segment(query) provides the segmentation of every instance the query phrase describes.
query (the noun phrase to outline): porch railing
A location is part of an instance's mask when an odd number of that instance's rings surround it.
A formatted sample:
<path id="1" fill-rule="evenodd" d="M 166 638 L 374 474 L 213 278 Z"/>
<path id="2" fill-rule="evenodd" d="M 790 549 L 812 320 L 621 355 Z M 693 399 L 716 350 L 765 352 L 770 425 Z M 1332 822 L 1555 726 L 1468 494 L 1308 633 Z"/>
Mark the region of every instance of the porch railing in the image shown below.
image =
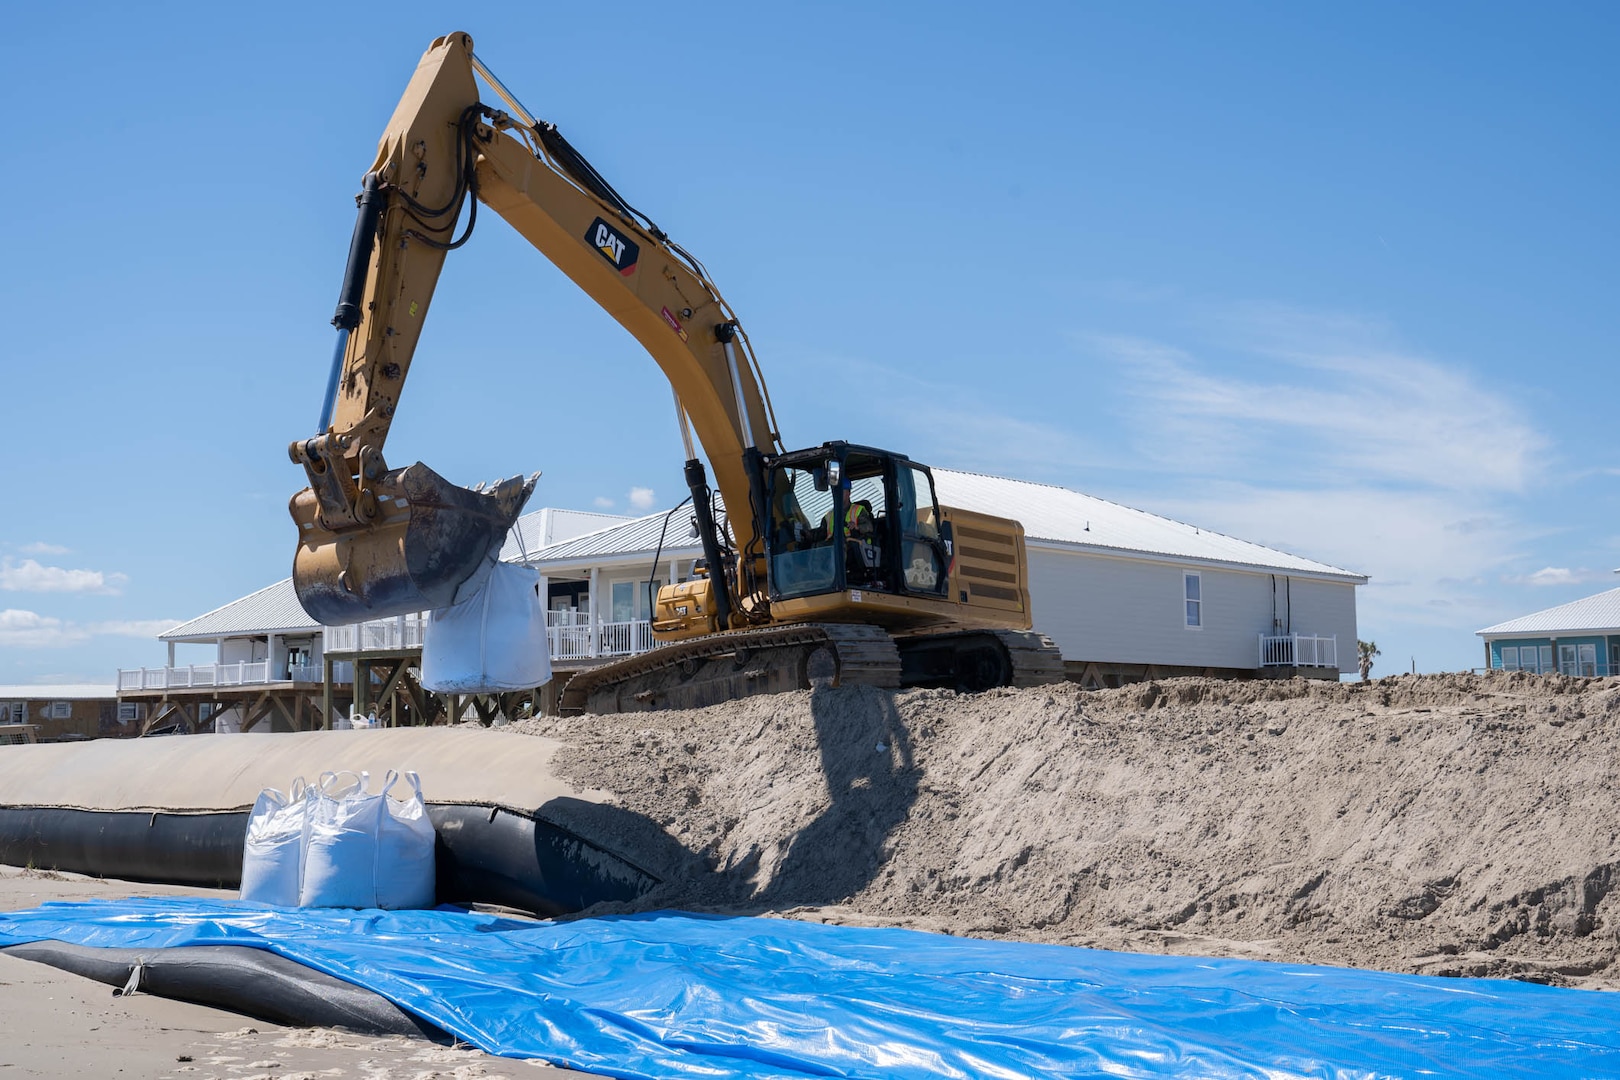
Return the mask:
<path id="1" fill-rule="evenodd" d="M 269 661 L 243 662 L 118 670 L 117 691 L 132 691 L 224 687 L 291 682 L 321 684 L 324 674 L 321 665 L 294 665 L 272 669 Z M 345 682 L 352 679 L 352 664 L 334 664 L 334 681 Z"/>
<path id="2" fill-rule="evenodd" d="M 648 619 L 599 623 L 593 630 L 588 612 L 560 610 L 546 612 L 547 635 L 552 660 L 565 660 L 638 655 L 655 647 Z M 421 648 L 426 618 L 417 614 L 401 617 L 346 626 L 329 626 L 325 628 L 324 648 L 328 655 L 380 650 Z"/>
<path id="3" fill-rule="evenodd" d="M 1259 636 L 1259 655 L 1261 667 L 1313 667 L 1338 668 L 1336 641 L 1336 636 L 1320 636 L 1295 634 L 1285 635 L 1263 635 Z"/>
<path id="4" fill-rule="evenodd" d="M 352 625 L 324 627 L 324 647 L 326 654 L 421 648 L 426 615 L 415 613 L 382 620 L 374 620 Z"/>
<path id="5" fill-rule="evenodd" d="M 547 615 L 547 632 L 552 660 L 572 660 L 599 657 L 614 657 L 638 655 L 655 647 L 648 620 L 636 620 L 600 623 L 594 635 L 587 612 L 549 611 Z"/>

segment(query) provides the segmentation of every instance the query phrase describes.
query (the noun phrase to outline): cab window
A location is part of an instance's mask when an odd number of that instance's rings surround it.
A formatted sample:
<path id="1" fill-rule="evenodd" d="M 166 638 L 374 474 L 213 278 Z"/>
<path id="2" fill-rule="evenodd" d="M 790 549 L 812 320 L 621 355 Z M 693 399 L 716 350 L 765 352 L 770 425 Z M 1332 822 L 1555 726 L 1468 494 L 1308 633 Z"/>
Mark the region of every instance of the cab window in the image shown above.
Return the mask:
<path id="1" fill-rule="evenodd" d="M 833 518 L 834 493 L 830 490 L 817 490 L 816 470 L 809 468 L 783 467 L 773 471 L 771 478 L 770 571 L 773 590 L 780 598 L 831 592 L 837 587 L 835 555 L 838 549 L 840 530 Z"/>
<path id="2" fill-rule="evenodd" d="M 948 565 L 945 559 L 939 526 L 940 517 L 935 500 L 931 476 L 924 470 L 908 465 L 900 465 L 896 471 L 896 505 L 894 518 L 898 522 L 902 578 L 906 591 L 931 595 L 943 595 L 948 588 Z"/>

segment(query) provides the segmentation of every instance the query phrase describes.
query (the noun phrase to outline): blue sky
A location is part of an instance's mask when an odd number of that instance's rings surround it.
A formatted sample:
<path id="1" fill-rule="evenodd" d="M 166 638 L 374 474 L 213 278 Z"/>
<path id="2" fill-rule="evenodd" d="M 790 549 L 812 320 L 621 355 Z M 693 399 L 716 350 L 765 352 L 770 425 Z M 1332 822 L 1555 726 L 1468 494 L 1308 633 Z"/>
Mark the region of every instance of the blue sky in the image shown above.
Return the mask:
<path id="1" fill-rule="evenodd" d="M 1618 7 L 1610 4 L 1369 4 L 411 5 L 33 5 L 13 11 L 0 85 L 14 136 L 0 145 L 9 257 L 0 261 L 0 390 L 10 458 L 0 473 L 0 682 L 110 679 L 113 668 L 163 662 L 154 632 L 285 576 L 295 538 L 284 505 L 303 480 L 284 447 L 314 427 L 333 333 L 328 325 L 353 221 L 353 192 L 416 59 L 435 35 L 465 28 L 483 57 L 534 113 L 557 123 L 623 194 L 705 262 L 751 332 L 790 446 L 839 437 L 892 447 L 927 462 L 1061 484 L 1370 574 L 1359 600 L 1361 632 L 1383 646 L 1382 670 L 1477 666 L 1479 626 L 1620 584 L 1611 385 L 1620 333 Z M 491 214 L 447 265 L 388 450 L 395 465 L 421 458 L 458 483 L 543 469 L 535 504 L 630 509 L 634 488 L 665 506 L 680 495 L 680 451 L 666 385 L 632 340 Z"/>

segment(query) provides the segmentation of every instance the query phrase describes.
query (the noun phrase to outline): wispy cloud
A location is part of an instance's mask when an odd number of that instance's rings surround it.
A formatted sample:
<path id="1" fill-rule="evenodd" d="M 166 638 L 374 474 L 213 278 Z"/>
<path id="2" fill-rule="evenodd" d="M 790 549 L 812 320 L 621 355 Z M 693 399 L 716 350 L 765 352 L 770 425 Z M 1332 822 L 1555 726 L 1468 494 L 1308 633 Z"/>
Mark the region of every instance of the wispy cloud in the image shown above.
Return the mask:
<path id="1" fill-rule="evenodd" d="M 651 510 L 657 501 L 653 488 L 643 487 L 632 487 L 628 493 L 627 500 L 632 509 L 643 512 Z"/>
<path id="2" fill-rule="evenodd" d="M 70 548 L 45 542 L 34 542 L 19 546 L 19 550 L 26 554 L 41 555 L 61 555 L 70 553 Z"/>
<path id="3" fill-rule="evenodd" d="M 1221 321 L 1252 374 L 1242 377 L 1228 374 L 1188 350 L 1141 337 L 1103 336 L 1090 339 L 1096 354 L 1130 373 L 1125 389 L 1135 400 L 1141 450 L 1163 462 L 1210 472 L 1262 468 L 1281 481 L 1341 484 L 1379 483 L 1453 491 L 1518 492 L 1525 488 L 1547 443 L 1507 397 L 1458 368 L 1381 341 L 1376 326 L 1348 317 L 1263 309 L 1231 314 Z"/>
<path id="4" fill-rule="evenodd" d="M 593 499 L 593 504 L 596 508 L 605 510 L 611 508 L 615 505 L 613 499 L 603 496 L 598 496 Z"/>
<path id="5" fill-rule="evenodd" d="M 171 619 L 148 619 L 144 620 L 113 620 L 88 623 L 88 629 L 91 634 L 101 636 L 120 636 L 142 638 L 154 638 L 172 629 L 179 624 L 181 620 Z"/>
<path id="6" fill-rule="evenodd" d="M 1529 574 L 1503 576 L 1504 583 L 1542 587 L 1584 584 L 1598 582 L 1614 583 L 1616 579 L 1612 571 L 1606 571 L 1583 568 L 1576 569 L 1548 566 Z"/>
<path id="7" fill-rule="evenodd" d="M 179 620 L 169 619 L 137 620 L 115 620 L 85 623 L 78 623 L 21 609 L 0 609 L 0 645 L 24 648 L 48 648 L 78 645 L 98 636 L 113 636 L 152 638 L 178 625 Z"/>
<path id="8" fill-rule="evenodd" d="M 90 637 L 89 632 L 53 617 L 44 616 L 31 611 L 15 609 L 0 610 L 0 645 L 28 648 L 61 647 L 82 643 Z"/>
<path id="9" fill-rule="evenodd" d="M 67 569 L 55 566 L 44 565 L 33 559 L 16 561 L 9 557 L 0 558 L 0 589 L 27 592 L 72 592 L 76 593 L 117 594 L 128 579 L 125 574 L 85 569 Z"/>

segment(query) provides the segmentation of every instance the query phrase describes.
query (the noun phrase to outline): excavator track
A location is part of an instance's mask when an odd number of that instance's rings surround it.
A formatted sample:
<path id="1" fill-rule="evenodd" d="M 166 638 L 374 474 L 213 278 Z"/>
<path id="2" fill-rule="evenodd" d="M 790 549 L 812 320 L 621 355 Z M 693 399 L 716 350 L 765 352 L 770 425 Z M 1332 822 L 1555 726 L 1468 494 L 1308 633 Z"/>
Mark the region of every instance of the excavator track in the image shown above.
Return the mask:
<path id="1" fill-rule="evenodd" d="M 1000 686 L 1027 687 L 1062 682 L 1066 676 L 1060 651 L 1045 635 L 1032 632 L 981 630 L 895 639 L 879 627 L 856 624 L 802 624 L 710 635 L 664 646 L 643 655 L 576 674 L 563 689 L 558 710 L 564 715 L 697 708 L 746 697 L 808 688 L 812 685 L 936 686 L 974 692 Z"/>
<path id="2" fill-rule="evenodd" d="M 879 627 L 856 624 L 799 624 L 713 634 L 665 645 L 643 655 L 575 674 L 563 690 L 558 707 L 562 715 L 697 708 L 746 697 L 808 688 L 817 683 L 842 686 L 859 684 L 898 689 L 902 662 L 893 637 Z"/>
<path id="3" fill-rule="evenodd" d="M 951 688 L 970 693 L 1003 686 L 1028 687 L 1061 682 L 1067 677 L 1060 650 L 1047 636 L 1036 632 L 1003 630 L 970 630 L 950 633 L 907 637 L 896 640 L 902 663 L 901 685 Z"/>

